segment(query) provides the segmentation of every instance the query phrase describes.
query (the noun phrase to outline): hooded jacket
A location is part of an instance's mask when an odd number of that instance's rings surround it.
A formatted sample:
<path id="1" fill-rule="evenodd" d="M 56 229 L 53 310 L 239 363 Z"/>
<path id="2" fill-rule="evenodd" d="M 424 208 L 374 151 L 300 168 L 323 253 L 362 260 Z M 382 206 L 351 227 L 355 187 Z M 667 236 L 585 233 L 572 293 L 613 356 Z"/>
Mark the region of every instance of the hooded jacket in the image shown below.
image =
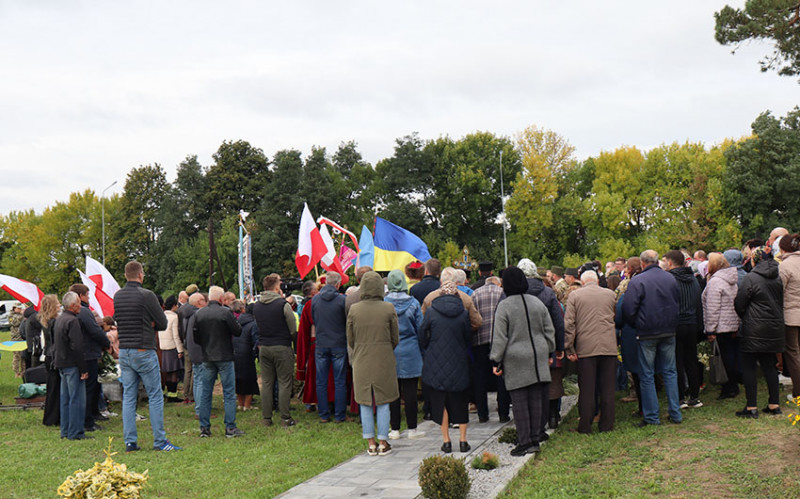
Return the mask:
<path id="1" fill-rule="evenodd" d="M 748 273 L 742 268 L 743 264 L 743 256 L 740 250 L 733 249 L 729 249 L 724 252 L 723 255 L 730 265 L 731 266 L 737 268 L 737 274 L 738 278 L 737 282 L 737 286 L 741 286 L 743 279 Z"/>
<path id="2" fill-rule="evenodd" d="M 421 308 L 416 299 L 403 292 L 394 292 L 385 297 L 385 301 L 392 304 L 395 308 L 398 317 L 399 333 L 399 342 L 394 351 L 396 361 L 397 379 L 403 379 L 415 378 L 422 375 L 422 357 L 419 347 L 417 334 L 423 321 Z"/>
<path id="3" fill-rule="evenodd" d="M 779 273 L 782 281 L 784 292 L 784 320 L 786 325 L 791 326 L 800 326 L 800 252 L 793 252 L 791 253 L 785 253 L 779 266 Z"/>
<path id="4" fill-rule="evenodd" d="M 555 330 L 555 351 L 564 351 L 565 334 L 564 315 L 561 306 L 553 290 L 545 286 L 541 279 L 533 278 L 527 278 L 528 288 L 527 293 L 538 298 L 546 307 Z"/>
<path id="5" fill-rule="evenodd" d="M 468 314 L 460 297 L 456 295 L 441 295 L 431 301 L 419 332 L 419 342 L 423 357 L 422 382 L 437 390 L 449 392 L 465 391 L 469 385 L 469 367 L 468 346 L 470 342 L 471 328 Z"/>
<path id="6" fill-rule="evenodd" d="M 688 267 L 677 267 L 668 271 L 676 280 L 678 284 L 679 294 L 679 319 L 678 323 L 681 325 L 697 325 L 701 327 L 703 323 L 701 291 L 700 286 L 696 279 L 692 270 Z"/>
<path id="7" fill-rule="evenodd" d="M 742 352 L 761 353 L 779 353 L 784 350 L 785 339 L 783 305 L 784 301 L 783 290 L 783 285 L 779 277 L 778 262 L 772 259 L 759 262 L 745 278 L 738 290 L 734 303 L 736 313 L 743 319 L 743 325 L 740 337 L 740 348 Z"/>
<path id="8" fill-rule="evenodd" d="M 346 298 L 331 285 L 325 285 L 315 297 L 312 303 L 312 317 L 316 333 L 316 348 L 346 348 L 347 343 L 346 334 L 346 315 L 345 306 Z"/>
<path id="9" fill-rule="evenodd" d="M 281 294 L 273 291 L 263 291 L 259 297 L 258 301 L 253 307 L 253 316 L 257 324 L 258 346 L 282 346 L 291 347 L 296 338 L 297 330 L 297 321 L 291 306 Z"/>
<path id="10" fill-rule="evenodd" d="M 233 344 L 236 378 L 253 379 L 257 376 L 255 368 L 256 348 L 258 341 L 259 331 L 255 319 L 251 313 L 243 312 L 237 319 L 242 329 L 241 335 L 233 338 Z"/>
<path id="11" fill-rule="evenodd" d="M 379 274 L 368 271 L 362 278 L 359 289 L 360 301 L 352 305 L 346 323 L 347 346 L 352 350 L 353 388 L 355 401 L 362 405 L 372 406 L 373 402 L 377 405 L 387 404 L 399 398 L 399 392 L 396 373 L 394 349 L 399 343 L 398 319 L 393 305 L 383 301 L 384 292 L 383 281 Z"/>
<path id="12" fill-rule="evenodd" d="M 702 296 L 704 322 L 706 334 L 732 333 L 739 330 L 740 320 L 734 308 L 734 300 L 737 294 L 738 273 L 736 267 L 727 267 L 716 272 L 710 277 Z"/>

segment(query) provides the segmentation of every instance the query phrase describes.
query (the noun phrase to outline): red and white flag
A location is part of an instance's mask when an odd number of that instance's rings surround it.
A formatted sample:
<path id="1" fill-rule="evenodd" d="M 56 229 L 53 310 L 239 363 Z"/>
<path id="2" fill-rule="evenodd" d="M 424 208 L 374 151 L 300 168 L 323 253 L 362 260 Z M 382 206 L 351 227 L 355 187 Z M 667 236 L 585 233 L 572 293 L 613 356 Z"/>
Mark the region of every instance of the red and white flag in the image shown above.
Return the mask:
<path id="1" fill-rule="evenodd" d="M 342 277 L 342 285 L 346 284 L 349 280 L 349 278 L 345 273 L 339 258 L 332 239 L 326 225 L 322 225 L 319 231 L 325 244 L 326 252 L 320 262 L 322 267 L 327 271 L 331 271 L 339 273 Z"/>
<path id="2" fill-rule="evenodd" d="M 78 270 L 82 283 L 89 288 L 89 307 L 102 317 L 109 316 L 113 316 L 114 312 L 113 302 L 113 298 L 110 297 L 98 287 L 94 280 L 79 270 Z"/>
<path id="3" fill-rule="evenodd" d="M 304 204 L 304 208 L 301 219 L 298 240 L 298 249 L 296 253 L 295 262 L 302 279 L 309 273 L 320 260 L 327 251 L 326 247 L 319 230 L 316 225 L 307 204 Z"/>
<path id="4" fill-rule="evenodd" d="M 29 302 L 33 304 L 34 308 L 38 311 L 44 294 L 36 285 L 27 281 L 6 275 L 0 274 L 0 288 L 8 293 L 23 304 Z"/>
<path id="5" fill-rule="evenodd" d="M 97 289 L 105 293 L 111 300 L 120 288 L 118 283 L 106 268 L 99 262 L 90 257 L 86 256 L 86 274 L 96 285 Z"/>

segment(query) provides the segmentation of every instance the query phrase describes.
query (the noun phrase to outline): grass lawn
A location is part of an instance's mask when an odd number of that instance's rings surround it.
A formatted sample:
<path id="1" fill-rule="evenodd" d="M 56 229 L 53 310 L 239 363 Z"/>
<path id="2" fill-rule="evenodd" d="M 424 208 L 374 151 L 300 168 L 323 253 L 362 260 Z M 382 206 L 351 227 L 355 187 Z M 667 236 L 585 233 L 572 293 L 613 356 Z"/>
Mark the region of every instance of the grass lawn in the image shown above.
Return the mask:
<path id="1" fill-rule="evenodd" d="M 55 497 L 58 486 L 77 469 L 88 469 L 105 458 L 103 450 L 108 444 L 108 436 L 114 436 L 113 449 L 119 453 L 113 458 L 137 472 L 150 471 L 145 497 L 272 497 L 365 450 L 358 423 L 319 425 L 316 413 L 306 414 L 301 403 L 293 399 L 293 416 L 299 423 L 289 430 L 276 425 L 269 428 L 262 427 L 260 410 L 237 413 L 237 425 L 247 433 L 242 437 L 228 440 L 224 436 L 222 401 L 220 396 L 214 398 L 212 439 L 200 439 L 192 405 L 165 404 L 165 423 L 168 439 L 183 448 L 181 452 L 161 453 L 152 451 L 152 437 L 149 420 L 137 423 L 141 451 L 125 455 L 120 416 L 101 423 L 105 429 L 94 433 L 95 440 L 77 441 L 61 440 L 58 428 L 42 426 L 42 410 L 0 411 L 0 498 L 22 498 Z M 5 404 L 13 404 L 19 382 L 11 370 L 12 353 L 3 351 L 0 361 L 0 400 Z M 120 403 L 114 402 L 111 409 L 121 414 Z M 0 333 L 0 341 L 9 340 L 8 331 Z M 140 413 L 147 416 L 147 408 L 141 407 Z"/>
<path id="2" fill-rule="evenodd" d="M 509 484 L 503 497 L 545 498 L 562 497 L 773 497 L 777 498 L 800 497 L 800 425 L 792 426 L 787 416 L 796 407 L 785 404 L 786 390 L 781 391 L 784 416 L 762 416 L 757 420 L 737 418 L 733 413 L 745 406 L 744 392 L 734 400 L 717 401 L 718 387 L 712 387 L 700 394 L 705 407 L 683 411 L 684 421 L 681 425 L 668 424 L 638 428 L 634 425 L 641 420 L 631 413 L 637 408 L 635 403 L 617 403 L 615 430 L 606 434 L 582 435 L 570 430 L 577 429 L 577 410 L 573 410 L 535 459 L 528 462 L 519 475 Z M 759 407 L 767 406 L 766 386 L 762 381 L 759 394 Z M 665 400 L 661 399 L 662 414 L 666 411 Z"/>

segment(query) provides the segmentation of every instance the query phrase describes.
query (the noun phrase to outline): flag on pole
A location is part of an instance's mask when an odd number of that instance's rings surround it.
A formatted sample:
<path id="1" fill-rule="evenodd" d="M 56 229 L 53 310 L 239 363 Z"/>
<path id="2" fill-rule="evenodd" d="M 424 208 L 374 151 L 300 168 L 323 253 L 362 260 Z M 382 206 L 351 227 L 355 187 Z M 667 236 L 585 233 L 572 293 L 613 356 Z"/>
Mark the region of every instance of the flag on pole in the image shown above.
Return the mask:
<path id="1" fill-rule="evenodd" d="M 357 258 L 356 265 L 357 267 L 366 266 L 373 267 L 374 263 L 374 252 L 373 237 L 370 231 L 366 226 L 362 226 L 362 229 L 359 243 L 360 249 Z"/>
<path id="2" fill-rule="evenodd" d="M 353 265 L 357 257 L 357 253 L 349 247 L 343 244 L 340 248 L 339 258 L 342 265 L 343 270 L 346 271 Z"/>
<path id="3" fill-rule="evenodd" d="M 98 290 L 104 292 L 107 296 L 113 300 L 114 295 L 121 288 L 115 279 L 102 263 L 88 256 L 86 258 L 86 274 L 96 285 Z"/>
<path id="4" fill-rule="evenodd" d="M 334 233 L 341 233 L 349 236 L 355 247 L 355 251 L 358 252 L 359 250 L 359 243 L 356 238 L 354 234 L 341 226 L 335 222 L 325 217 L 319 217 L 317 220 L 317 224 L 323 225 L 327 225 L 334 229 Z"/>
<path id="5" fill-rule="evenodd" d="M 425 262 L 431 258 L 426 244 L 417 236 L 411 232 L 381 218 L 376 216 L 374 239 L 375 254 L 374 259 L 374 271 L 387 271 L 404 268 L 406 264 L 416 260 Z"/>
<path id="6" fill-rule="evenodd" d="M 98 289 L 96 282 L 84 273 L 78 270 L 82 283 L 89 288 L 89 306 L 102 317 L 109 316 L 113 316 L 114 313 L 113 298 L 109 297 L 102 289 Z"/>
<path id="7" fill-rule="evenodd" d="M 326 225 L 322 225 L 319 231 L 326 248 L 326 252 L 320 261 L 321 266 L 327 271 L 331 271 L 339 273 L 342 277 L 342 285 L 346 284 L 349 280 L 343 269 L 337 253 L 332 239 Z"/>
<path id="8" fill-rule="evenodd" d="M 298 249 L 296 253 L 295 262 L 302 279 L 308 274 L 326 253 L 327 249 L 321 235 L 319 230 L 316 225 L 307 204 L 304 204 L 304 208 L 301 219 L 298 238 Z"/>
<path id="9" fill-rule="evenodd" d="M 18 300 L 22 303 L 31 302 L 38 312 L 44 293 L 36 285 L 27 281 L 6 275 L 0 274 L 0 289 L 2 289 Z"/>

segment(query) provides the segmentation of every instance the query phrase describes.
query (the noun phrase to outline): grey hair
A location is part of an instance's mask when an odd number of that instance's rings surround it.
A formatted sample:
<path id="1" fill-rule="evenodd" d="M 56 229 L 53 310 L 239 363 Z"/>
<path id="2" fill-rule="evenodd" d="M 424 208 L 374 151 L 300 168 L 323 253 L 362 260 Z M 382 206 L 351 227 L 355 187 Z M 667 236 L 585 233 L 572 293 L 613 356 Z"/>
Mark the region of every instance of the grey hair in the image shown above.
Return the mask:
<path id="1" fill-rule="evenodd" d="M 329 284 L 335 287 L 339 286 L 342 280 L 341 275 L 337 272 L 333 272 L 331 271 L 326 273 L 326 284 Z"/>
<path id="2" fill-rule="evenodd" d="M 447 267 L 442 270 L 440 280 L 442 283 L 449 282 L 456 282 L 457 278 L 457 270 L 452 267 Z"/>
<path id="3" fill-rule="evenodd" d="M 77 303 L 81 302 L 78 294 L 72 291 L 68 291 L 68 292 L 64 294 L 62 300 L 62 304 L 65 310 L 67 310 Z"/>
<path id="4" fill-rule="evenodd" d="M 220 301 L 225 293 L 223 288 L 219 286 L 211 286 L 209 289 L 209 301 Z"/>
<path id="5" fill-rule="evenodd" d="M 643 264 L 648 265 L 658 263 L 659 257 L 658 253 L 655 250 L 649 249 L 644 251 L 640 254 L 640 258 Z"/>
<path id="6" fill-rule="evenodd" d="M 487 278 L 486 277 L 485 284 L 487 285 L 491 284 L 499 286 L 503 285 L 502 284 L 500 278 L 496 276 L 491 276 Z"/>
<path id="7" fill-rule="evenodd" d="M 458 285 L 462 285 L 466 283 L 467 276 L 465 271 L 461 269 L 456 269 L 456 274 L 455 281 Z"/>
<path id="8" fill-rule="evenodd" d="M 587 270 L 581 274 L 580 279 L 582 283 L 594 282 L 598 282 L 598 277 L 597 273 L 593 270 Z"/>

